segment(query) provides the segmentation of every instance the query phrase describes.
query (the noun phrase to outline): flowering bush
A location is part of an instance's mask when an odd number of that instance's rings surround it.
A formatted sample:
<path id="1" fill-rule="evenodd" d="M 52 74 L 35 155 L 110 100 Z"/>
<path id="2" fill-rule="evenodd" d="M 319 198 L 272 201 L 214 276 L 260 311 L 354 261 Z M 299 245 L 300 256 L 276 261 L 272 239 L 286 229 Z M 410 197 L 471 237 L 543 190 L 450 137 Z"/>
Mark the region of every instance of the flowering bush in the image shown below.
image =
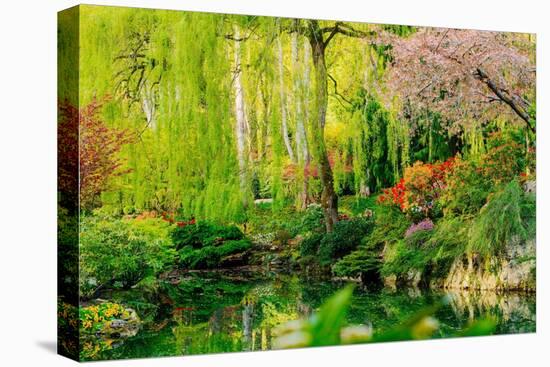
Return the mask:
<path id="1" fill-rule="evenodd" d="M 378 201 L 381 203 L 388 203 L 397 205 L 402 211 L 406 211 L 405 196 L 406 191 L 405 184 L 405 180 L 402 178 L 396 185 L 388 189 L 383 190 L 383 194 L 379 195 Z"/>
<path id="2" fill-rule="evenodd" d="M 118 317 L 129 316 L 129 312 L 121 305 L 116 303 L 107 302 L 101 304 L 80 308 L 79 311 L 80 326 L 83 331 L 87 331 L 94 330 L 100 327 L 102 323 L 109 321 Z"/>
<path id="3" fill-rule="evenodd" d="M 410 236 L 416 232 L 421 231 L 426 231 L 431 230 L 435 227 L 431 219 L 427 218 L 416 224 L 412 224 L 407 230 L 405 233 L 405 237 L 409 237 Z"/>
<path id="4" fill-rule="evenodd" d="M 133 309 L 127 308 L 120 304 L 111 302 L 105 302 L 98 304 L 79 308 L 79 327 L 82 341 L 80 349 L 80 359 L 85 360 L 91 360 L 96 358 L 99 354 L 116 346 L 119 340 L 135 336 L 140 329 L 141 321 Z"/>
<path id="5" fill-rule="evenodd" d="M 452 171 L 446 176 L 446 186 L 442 193 L 440 202 L 445 208 L 445 212 L 453 212 L 457 214 L 476 214 L 487 202 L 489 196 L 498 187 L 519 177 L 521 183 L 534 179 L 535 167 L 534 150 L 530 148 L 526 151 L 524 146 L 517 142 L 515 138 L 496 133 L 490 136 L 487 142 L 488 151 L 480 156 L 479 160 L 463 160 L 457 157 L 454 162 Z"/>
<path id="6" fill-rule="evenodd" d="M 419 213 L 426 217 L 428 217 L 442 191 L 445 187 L 447 174 L 452 171 L 454 164 L 454 158 L 450 158 L 444 162 L 432 164 L 428 163 L 417 162 L 413 165 L 405 169 L 404 176 L 396 185 L 383 191 L 379 198 L 379 202 L 397 205 L 403 212 L 415 213 Z"/>

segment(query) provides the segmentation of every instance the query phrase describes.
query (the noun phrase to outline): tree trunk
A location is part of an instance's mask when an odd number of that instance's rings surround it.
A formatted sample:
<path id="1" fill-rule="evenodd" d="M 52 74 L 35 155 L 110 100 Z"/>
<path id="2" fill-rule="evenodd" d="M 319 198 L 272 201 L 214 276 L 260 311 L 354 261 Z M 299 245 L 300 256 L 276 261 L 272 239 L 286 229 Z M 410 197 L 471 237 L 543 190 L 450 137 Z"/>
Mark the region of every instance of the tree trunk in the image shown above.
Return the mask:
<path id="1" fill-rule="evenodd" d="M 280 37 L 277 38 L 278 50 L 278 59 L 279 79 L 280 95 L 281 111 L 282 131 L 284 143 L 288 153 L 291 161 L 295 162 L 294 154 L 288 133 L 287 116 L 286 105 L 284 81 L 284 75 L 283 54 L 282 43 Z"/>
<path id="2" fill-rule="evenodd" d="M 310 161 L 310 156 L 308 146 L 307 136 L 304 122 L 307 118 L 308 102 L 309 68 L 308 60 L 310 56 L 308 43 L 304 41 L 302 64 L 300 66 L 300 57 L 298 49 L 298 33 L 292 33 L 291 43 L 293 67 L 294 91 L 296 130 L 296 138 L 297 160 L 302 170 L 302 188 L 299 197 L 300 209 L 305 210 L 309 202 L 308 187 L 308 168 Z M 301 66 L 303 67 L 303 75 L 301 75 Z"/>
<path id="3" fill-rule="evenodd" d="M 236 125 L 235 123 L 235 130 L 237 145 L 237 153 L 239 172 L 239 181 L 242 198 L 242 203 L 244 207 L 248 207 L 247 182 L 246 142 L 246 135 L 248 130 L 245 107 L 243 87 L 241 77 L 241 71 L 240 42 L 238 39 L 240 38 L 240 34 L 238 26 L 234 26 L 234 36 L 236 41 L 234 43 L 234 74 L 233 78 L 234 82 Z"/>
<path id="4" fill-rule="evenodd" d="M 244 305 L 242 313 L 243 327 L 243 351 L 249 351 L 254 350 L 252 342 L 253 324 L 253 304 L 248 303 Z"/>
<path id="5" fill-rule="evenodd" d="M 364 197 L 363 198 L 370 196 L 370 189 L 365 179 L 361 179 L 360 184 L 359 191 L 360 197 Z"/>
<path id="6" fill-rule="evenodd" d="M 146 122 L 148 127 L 154 130 L 156 127 L 156 119 L 155 121 L 156 108 L 155 97 L 153 87 L 149 87 L 146 82 L 143 89 L 142 104 L 142 110 L 144 113 L 146 118 Z"/>
<path id="7" fill-rule="evenodd" d="M 332 169 L 331 168 L 324 138 L 324 131 L 328 102 L 327 79 L 327 73 L 325 59 L 325 46 L 322 35 L 319 29 L 319 24 L 315 21 L 310 21 L 312 30 L 309 39 L 311 45 L 313 60 L 315 71 L 315 107 L 313 110 L 311 129 L 319 166 L 319 172 L 322 185 L 321 204 L 323 207 L 327 232 L 332 232 L 335 223 L 338 221 L 338 198 L 334 190 Z"/>

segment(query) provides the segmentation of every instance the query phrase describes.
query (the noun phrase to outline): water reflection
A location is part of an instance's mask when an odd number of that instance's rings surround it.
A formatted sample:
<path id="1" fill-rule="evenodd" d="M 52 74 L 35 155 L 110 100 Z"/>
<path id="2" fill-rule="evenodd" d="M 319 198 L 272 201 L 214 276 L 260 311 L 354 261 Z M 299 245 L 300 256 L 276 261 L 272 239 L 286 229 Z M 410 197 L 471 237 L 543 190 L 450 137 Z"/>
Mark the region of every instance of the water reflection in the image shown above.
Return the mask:
<path id="1" fill-rule="evenodd" d="M 159 313 L 154 321 L 148 325 L 136 336 L 125 341 L 121 346 L 105 351 L 95 359 L 130 358 L 227 352 L 266 350 L 271 349 L 272 329 L 285 322 L 310 316 L 323 302 L 326 298 L 345 285 L 341 282 L 302 280 L 295 276 L 273 275 L 266 280 L 245 276 L 210 274 L 194 274 L 175 284 L 165 283 L 162 297 L 170 299 L 171 310 Z M 491 292 L 442 292 L 424 291 L 417 288 L 368 290 L 360 287 L 354 291 L 353 302 L 347 317 L 349 323 L 372 325 L 375 331 L 383 331 L 403 322 L 419 311 L 441 300 L 446 295 L 449 299 L 448 305 L 438 310 L 435 316 L 440 322 L 441 327 L 435 337 L 447 337 L 454 334 L 478 318 L 490 315 L 497 319 L 497 334 L 535 332 L 535 295 L 512 293 L 499 294 Z"/>

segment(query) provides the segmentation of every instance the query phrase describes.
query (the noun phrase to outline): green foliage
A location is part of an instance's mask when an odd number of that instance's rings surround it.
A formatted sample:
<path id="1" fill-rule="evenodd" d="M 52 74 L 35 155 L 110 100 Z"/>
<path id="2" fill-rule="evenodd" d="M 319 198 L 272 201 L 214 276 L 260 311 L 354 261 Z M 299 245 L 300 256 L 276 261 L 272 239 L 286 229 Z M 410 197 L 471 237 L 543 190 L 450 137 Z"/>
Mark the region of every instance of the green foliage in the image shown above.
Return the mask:
<path id="1" fill-rule="evenodd" d="M 387 244 L 397 241 L 403 238 L 406 230 L 410 225 L 411 223 L 407 217 L 398 208 L 391 206 L 383 205 L 376 208 L 374 220 L 375 224 L 372 233 L 366 237 L 364 242 L 367 247 L 374 248 L 380 248 Z"/>
<path id="2" fill-rule="evenodd" d="M 244 236 L 240 229 L 234 225 L 221 225 L 211 222 L 205 221 L 201 221 L 194 224 L 190 224 L 175 228 L 172 234 L 172 239 L 178 250 L 186 246 L 190 246 L 193 248 L 201 248 L 206 246 L 210 246 L 229 240 L 240 240 L 244 238 Z"/>
<path id="3" fill-rule="evenodd" d="M 447 185 L 441 197 L 440 202 L 446 213 L 475 215 L 485 204 L 490 194 L 501 185 L 510 182 L 526 172 L 534 172 L 534 155 L 531 150 L 525 151 L 527 149 L 521 143 L 522 136 L 513 130 L 493 134 L 486 140 L 487 152 L 482 154 L 476 159 L 456 159 L 452 171 L 447 177 Z"/>
<path id="4" fill-rule="evenodd" d="M 380 251 L 362 246 L 356 250 L 347 255 L 337 262 L 335 264 L 332 270 L 335 275 L 343 277 L 354 277 L 361 276 L 363 280 L 373 281 L 378 278 L 382 264 Z"/>
<path id="5" fill-rule="evenodd" d="M 145 219 L 141 220 L 129 219 L 118 219 L 103 215 L 100 211 L 96 211 L 94 215 L 81 217 L 80 230 L 80 290 L 83 295 L 91 295 L 95 289 L 118 282 L 122 283 L 124 287 L 129 287 L 137 283 L 146 276 L 158 274 L 168 267 L 174 264 L 176 252 L 170 237 L 172 225 L 160 219 Z"/>
<path id="6" fill-rule="evenodd" d="M 423 271 L 431 260 L 427 251 L 422 245 L 429 237 L 431 231 L 418 231 L 405 240 L 401 240 L 387 248 L 382 269 L 381 270 L 382 274 L 387 276 L 391 274 L 402 275 L 406 274 L 411 270 Z"/>
<path id="7" fill-rule="evenodd" d="M 509 183 L 500 191 L 491 196 L 487 204 L 480 210 L 479 215 L 474 218 L 470 229 L 468 246 L 468 250 L 485 255 L 497 254 L 502 250 L 505 245 L 510 243 L 515 240 L 524 240 L 534 235 L 535 202 L 532 195 L 525 194 L 517 181 L 514 180 Z"/>
<path id="8" fill-rule="evenodd" d="M 438 161 L 444 161 L 458 153 L 461 147 L 459 139 L 455 136 L 446 131 L 440 114 L 428 111 L 415 119 L 415 124 L 418 128 L 413 133 L 415 134 L 410 143 L 411 162 L 420 161 L 431 163 Z"/>
<path id="9" fill-rule="evenodd" d="M 318 313 L 312 319 L 310 324 L 311 346 L 323 346 L 340 344 L 340 330 L 345 322 L 347 313 L 350 305 L 354 287 L 350 285 L 339 291 L 327 300 L 321 307 Z"/>
<path id="10" fill-rule="evenodd" d="M 392 206 L 376 206 L 373 229 L 362 239 L 361 244 L 357 249 L 337 262 L 332 269 L 333 273 L 338 276 L 351 277 L 361 276 L 365 280 L 371 281 L 378 279 L 382 266 L 382 252 L 384 248 L 399 241 L 403 238 L 405 231 L 410 224 L 409 220 L 406 217 L 400 210 Z"/>
<path id="11" fill-rule="evenodd" d="M 403 162 L 404 145 L 408 138 L 408 132 L 403 127 L 405 123 L 398 123 L 376 97 L 369 94 L 362 88 L 354 101 L 352 122 L 354 134 L 351 139 L 353 154 L 353 162 L 355 186 L 356 192 L 359 192 L 360 186 L 365 184 L 373 192 L 392 185 L 397 179 Z"/>
<path id="12" fill-rule="evenodd" d="M 476 214 L 485 203 L 488 195 L 492 188 L 491 182 L 485 177 L 479 173 L 480 170 L 474 162 L 457 159 L 455 162 L 452 173 L 447 176 L 447 185 L 442 194 L 440 201 L 445 213 L 450 214 L 454 213 L 459 215 Z"/>
<path id="13" fill-rule="evenodd" d="M 411 270 L 415 270 L 420 271 L 423 275 L 444 276 L 454 260 L 465 254 L 467 241 L 469 223 L 458 217 L 451 217 L 440 220 L 435 226 L 433 230 L 429 230 L 417 231 L 405 239 L 400 240 L 388 247 L 385 255 L 381 273 L 386 276 L 392 274 L 398 275 L 398 276 L 407 274 Z"/>
<path id="14" fill-rule="evenodd" d="M 222 225 L 206 221 L 201 221 L 194 224 L 190 224 L 178 227 L 172 232 L 172 238 L 178 250 L 179 258 L 179 264 L 188 269 L 208 269 L 219 267 L 223 259 L 228 256 L 234 254 L 242 253 L 250 249 L 252 245 L 250 241 L 244 238 L 244 235 L 240 229 L 234 225 Z"/>
<path id="15" fill-rule="evenodd" d="M 212 245 L 208 245 L 198 249 L 195 249 L 191 246 L 184 246 L 179 251 L 179 261 L 181 265 L 188 269 L 210 269 L 219 267 L 223 258 L 230 255 L 244 252 L 250 249 L 252 245 L 249 240 L 244 239 L 239 240 L 231 240 L 225 241 L 220 244 Z"/>
<path id="16" fill-rule="evenodd" d="M 317 255 L 321 241 L 324 237 L 324 233 L 312 233 L 303 239 L 300 244 L 300 253 L 302 257 L 309 256 L 313 256 Z"/>
<path id="17" fill-rule="evenodd" d="M 314 204 L 308 206 L 301 216 L 301 221 L 299 225 L 296 229 L 297 234 L 306 234 L 312 232 L 318 232 L 323 230 L 325 226 L 324 221 L 324 215 L 322 207 L 319 205 L 312 205 Z"/>
<path id="18" fill-rule="evenodd" d="M 320 242 L 318 251 L 319 259 L 319 263 L 322 265 L 330 265 L 336 260 L 341 258 L 357 248 L 363 237 L 367 235 L 372 228 L 373 223 L 370 219 L 360 218 L 354 218 L 350 220 L 343 220 L 336 223 L 332 232 L 326 233 Z"/>

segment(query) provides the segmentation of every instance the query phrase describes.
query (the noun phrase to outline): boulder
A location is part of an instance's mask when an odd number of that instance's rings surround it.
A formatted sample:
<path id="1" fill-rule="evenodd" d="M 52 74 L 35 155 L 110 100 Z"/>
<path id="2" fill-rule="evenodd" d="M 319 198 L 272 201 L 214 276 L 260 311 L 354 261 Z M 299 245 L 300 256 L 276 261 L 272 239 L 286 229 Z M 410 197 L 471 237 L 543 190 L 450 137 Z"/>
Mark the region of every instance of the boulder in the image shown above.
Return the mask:
<path id="1" fill-rule="evenodd" d="M 535 247 L 535 239 L 522 242 L 517 240 L 510 243 L 506 246 L 503 254 L 497 257 L 495 256 L 480 262 L 471 256 L 456 260 L 451 266 L 449 273 L 444 279 L 435 280 L 431 283 L 432 287 L 440 287 L 448 289 L 502 290 L 512 290 L 535 291 L 536 287 L 535 274 L 536 270 Z"/>

